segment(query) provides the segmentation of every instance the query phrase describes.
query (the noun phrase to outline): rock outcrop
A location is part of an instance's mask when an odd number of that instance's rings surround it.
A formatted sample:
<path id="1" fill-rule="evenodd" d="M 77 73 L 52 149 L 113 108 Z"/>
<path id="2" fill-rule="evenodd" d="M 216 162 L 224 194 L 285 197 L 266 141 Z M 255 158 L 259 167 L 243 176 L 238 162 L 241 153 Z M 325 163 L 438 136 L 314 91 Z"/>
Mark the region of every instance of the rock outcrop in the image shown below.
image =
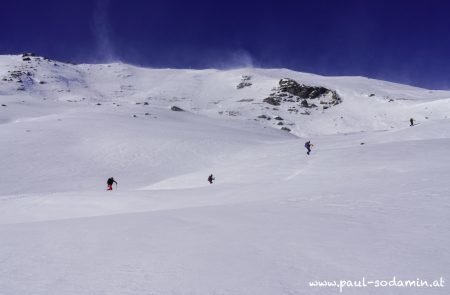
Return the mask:
<path id="1" fill-rule="evenodd" d="M 280 104 L 280 100 L 277 98 L 279 97 L 271 96 L 266 98 L 262 101 L 264 102 L 275 106 L 279 106 Z"/>
<path id="2" fill-rule="evenodd" d="M 253 84 L 249 81 L 251 80 L 251 76 L 247 75 L 243 75 L 241 79 L 241 82 L 235 87 L 238 89 L 242 89 L 246 87 L 249 87 Z"/>
<path id="3" fill-rule="evenodd" d="M 181 108 L 176 106 L 172 106 L 171 109 L 173 111 L 183 112 L 184 110 Z"/>
<path id="4" fill-rule="evenodd" d="M 289 111 L 292 112 L 298 113 L 298 108 L 318 108 L 318 105 L 322 105 L 322 109 L 327 109 L 342 102 L 342 100 L 336 91 L 320 86 L 313 86 L 301 84 L 294 80 L 289 78 L 284 78 L 279 80 L 279 87 L 273 89 L 274 92 L 270 94 L 270 96 L 264 99 L 263 102 L 276 106 L 280 106 L 282 104 L 289 104 Z"/>

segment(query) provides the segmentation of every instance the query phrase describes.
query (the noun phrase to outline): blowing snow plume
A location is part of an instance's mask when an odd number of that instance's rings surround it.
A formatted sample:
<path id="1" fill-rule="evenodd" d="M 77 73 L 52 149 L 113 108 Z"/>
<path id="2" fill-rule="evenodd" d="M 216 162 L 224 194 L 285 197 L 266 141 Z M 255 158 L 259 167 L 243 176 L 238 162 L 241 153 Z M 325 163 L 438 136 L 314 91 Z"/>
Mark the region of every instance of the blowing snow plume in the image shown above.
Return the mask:
<path id="1" fill-rule="evenodd" d="M 97 49 L 96 56 L 100 61 L 105 62 L 109 62 L 117 59 L 114 48 L 110 38 L 110 34 L 108 18 L 108 14 L 109 0 L 97 0 L 95 9 L 93 17 L 93 31 L 97 45 Z"/>
<path id="2" fill-rule="evenodd" d="M 204 59 L 205 65 L 207 67 L 222 69 L 248 68 L 254 67 L 254 62 L 252 57 L 248 51 L 240 49 L 233 51 L 217 52 L 211 53 L 208 57 Z"/>

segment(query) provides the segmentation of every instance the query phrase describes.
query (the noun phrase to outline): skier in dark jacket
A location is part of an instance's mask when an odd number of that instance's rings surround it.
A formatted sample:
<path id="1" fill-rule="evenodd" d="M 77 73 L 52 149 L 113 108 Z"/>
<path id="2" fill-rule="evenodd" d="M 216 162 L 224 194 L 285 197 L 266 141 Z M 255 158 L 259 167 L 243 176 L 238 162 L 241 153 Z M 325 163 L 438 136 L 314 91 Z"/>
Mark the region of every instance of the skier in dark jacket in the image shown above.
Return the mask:
<path id="1" fill-rule="evenodd" d="M 117 182 L 115 181 L 113 177 L 110 177 L 107 181 L 108 188 L 107 189 L 107 190 L 111 190 L 113 189 L 112 187 L 113 183 L 116 183 L 116 187 L 117 186 Z"/>
<path id="2" fill-rule="evenodd" d="M 414 119 L 412 118 L 410 118 L 410 126 L 414 126 Z"/>
<path id="3" fill-rule="evenodd" d="M 211 185 L 215 179 L 213 175 L 214 174 L 210 174 L 208 178 L 208 181 Z"/>
<path id="4" fill-rule="evenodd" d="M 311 151 L 311 147 L 313 146 L 310 141 L 308 141 L 305 143 L 305 147 L 307 150 L 307 155 L 309 155 Z"/>

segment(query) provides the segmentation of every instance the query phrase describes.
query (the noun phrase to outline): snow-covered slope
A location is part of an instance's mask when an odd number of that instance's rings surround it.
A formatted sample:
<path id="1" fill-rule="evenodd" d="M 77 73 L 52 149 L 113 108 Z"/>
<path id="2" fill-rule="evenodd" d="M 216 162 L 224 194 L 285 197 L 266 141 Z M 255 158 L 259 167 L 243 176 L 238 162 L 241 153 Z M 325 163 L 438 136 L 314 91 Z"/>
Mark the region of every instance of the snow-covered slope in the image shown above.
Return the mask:
<path id="1" fill-rule="evenodd" d="M 17 102 L 37 103 L 46 100 L 67 102 L 66 108 L 101 104 L 100 108 L 127 108 L 131 114 L 144 115 L 151 107 L 161 107 L 165 108 L 175 105 L 193 113 L 205 115 L 212 118 L 229 117 L 244 120 L 256 120 L 265 125 L 279 129 L 286 126 L 294 135 L 307 136 L 314 134 L 329 134 L 375 130 L 385 130 L 405 126 L 411 116 L 420 121 L 429 120 L 437 120 L 447 118 L 450 108 L 450 92 L 428 90 L 360 77 L 325 77 L 282 69 L 255 69 L 249 68 L 224 71 L 214 70 L 185 70 L 140 68 L 123 64 L 91 65 L 74 65 L 56 62 L 37 57 L 27 57 L 30 61 L 23 61 L 20 56 L 1 56 L 0 61 L 1 70 L 0 81 L 3 95 L 14 94 L 11 100 Z M 337 93 L 344 102 L 331 108 L 318 98 L 308 101 L 317 105 L 316 108 L 301 108 L 299 103 L 284 103 L 279 106 L 274 106 L 262 101 L 274 93 L 281 78 L 289 78 L 301 84 L 313 86 L 322 86 Z M 250 86 L 238 88 L 245 76 Z M 271 119 L 280 116 L 283 121 L 263 119 L 259 116 L 265 116 Z"/>
<path id="2" fill-rule="evenodd" d="M 450 146 L 450 92 L 428 90 L 360 77 L 325 77 L 280 69 L 192 70 L 148 69 L 122 64 L 92 65 L 72 65 L 36 57 L 0 56 L 0 165 L 0 294 L 337 294 L 340 289 L 311 287 L 308 282 L 316 280 L 370 280 L 415 279 L 432 280 L 450 278 L 450 213 L 450 158 L 448 154 Z M 286 77 L 305 85 L 323 87 L 338 94 L 341 100 L 337 105 L 315 103 L 318 107 L 302 107 L 300 102 L 283 101 L 277 106 L 263 102 L 265 98 L 279 94 L 279 80 Z M 369 286 L 365 288 L 345 288 L 345 294 L 448 294 L 448 288 L 394 288 Z M 113 175 L 119 183 L 116 191 L 105 192 L 105 180 Z M 314 145 L 312 154 L 307 157 L 303 145 L 307 137 Z M 211 186 L 205 179 L 212 172 L 217 181 Z M 171 106 L 178 106 L 186 112 L 171 111 Z M 409 128 L 410 117 L 419 124 Z M 309 104 L 326 98 L 307 99 Z"/>

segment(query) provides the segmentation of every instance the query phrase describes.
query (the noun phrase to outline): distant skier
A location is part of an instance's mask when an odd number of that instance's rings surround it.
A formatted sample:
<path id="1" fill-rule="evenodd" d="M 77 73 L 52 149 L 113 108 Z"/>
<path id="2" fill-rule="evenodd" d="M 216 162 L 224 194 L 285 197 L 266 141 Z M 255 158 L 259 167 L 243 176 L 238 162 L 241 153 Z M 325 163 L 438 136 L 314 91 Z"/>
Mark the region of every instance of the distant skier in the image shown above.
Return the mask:
<path id="1" fill-rule="evenodd" d="M 305 147 L 307 150 L 307 155 L 309 155 L 311 151 L 311 147 L 313 147 L 313 143 L 312 145 L 310 141 L 308 141 L 305 143 Z"/>
<path id="2" fill-rule="evenodd" d="M 215 179 L 213 175 L 214 174 L 210 174 L 208 178 L 208 181 L 211 185 Z"/>
<path id="3" fill-rule="evenodd" d="M 113 177 L 110 177 L 107 181 L 108 188 L 106 189 L 109 190 L 113 190 L 112 185 L 113 187 L 113 182 L 114 184 L 115 182 L 117 187 L 117 182 L 115 181 Z"/>
<path id="4" fill-rule="evenodd" d="M 410 126 L 414 126 L 414 119 L 412 118 L 410 118 Z"/>

